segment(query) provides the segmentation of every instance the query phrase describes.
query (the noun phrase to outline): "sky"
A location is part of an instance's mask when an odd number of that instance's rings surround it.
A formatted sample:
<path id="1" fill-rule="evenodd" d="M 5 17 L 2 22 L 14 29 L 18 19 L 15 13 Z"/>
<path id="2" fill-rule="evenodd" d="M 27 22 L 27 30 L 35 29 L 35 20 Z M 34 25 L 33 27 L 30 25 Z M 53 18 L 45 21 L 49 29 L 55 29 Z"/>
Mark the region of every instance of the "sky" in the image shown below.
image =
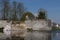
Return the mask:
<path id="1" fill-rule="evenodd" d="M 38 14 L 38 9 L 42 8 L 46 10 L 47 12 L 48 18 L 57 23 L 60 23 L 60 0 L 15 0 L 18 2 L 22 2 L 24 4 L 25 8 L 28 8 L 26 9 L 34 14 Z"/>
<path id="2" fill-rule="evenodd" d="M 46 10 L 47 12 L 48 18 L 57 23 L 60 23 L 60 0 L 16 0 L 14 1 L 21 2 L 25 5 L 24 6 L 26 9 L 34 14 L 38 14 L 38 9 L 42 8 Z"/>
<path id="3" fill-rule="evenodd" d="M 47 12 L 48 18 L 57 23 L 60 23 L 60 0 L 17 0 L 15 1 L 22 2 L 23 2 L 24 5 L 27 9 L 28 10 L 34 14 L 37 14 L 38 13 L 38 9 L 41 8 L 45 9 Z"/>

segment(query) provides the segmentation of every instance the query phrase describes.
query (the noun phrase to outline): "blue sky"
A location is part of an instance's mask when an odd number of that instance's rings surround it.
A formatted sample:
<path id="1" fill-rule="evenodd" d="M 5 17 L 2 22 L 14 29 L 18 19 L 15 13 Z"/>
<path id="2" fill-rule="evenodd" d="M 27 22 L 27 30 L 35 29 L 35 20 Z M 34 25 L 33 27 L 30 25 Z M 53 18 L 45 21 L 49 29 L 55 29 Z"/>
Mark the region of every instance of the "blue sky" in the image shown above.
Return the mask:
<path id="1" fill-rule="evenodd" d="M 23 2 L 23 3 L 25 7 L 26 8 L 28 8 L 26 9 L 34 14 L 38 13 L 38 9 L 41 8 L 45 9 L 47 11 L 48 17 L 48 18 L 53 20 L 55 22 L 60 23 L 60 0 L 15 0 L 18 2 Z"/>
<path id="2" fill-rule="evenodd" d="M 18 2 L 22 2 L 24 4 L 25 8 L 28 8 L 26 9 L 34 14 L 37 14 L 38 13 L 38 9 L 41 8 L 45 9 L 47 12 L 49 20 L 50 19 L 54 21 L 55 22 L 60 23 L 60 0 L 15 0 Z"/>

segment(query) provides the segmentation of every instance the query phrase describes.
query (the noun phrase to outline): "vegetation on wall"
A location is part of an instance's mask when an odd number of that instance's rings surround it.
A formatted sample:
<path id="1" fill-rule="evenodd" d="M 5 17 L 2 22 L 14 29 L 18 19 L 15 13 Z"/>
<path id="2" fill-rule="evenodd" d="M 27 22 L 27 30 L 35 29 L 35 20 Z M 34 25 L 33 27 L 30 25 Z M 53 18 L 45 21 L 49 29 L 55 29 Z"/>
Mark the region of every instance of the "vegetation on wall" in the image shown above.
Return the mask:
<path id="1" fill-rule="evenodd" d="M 27 15 L 29 20 L 30 19 L 31 19 L 35 16 L 30 12 L 26 12 L 26 14 L 25 12 L 21 18 L 21 22 L 22 21 L 28 20 L 26 18 Z"/>
<path id="2" fill-rule="evenodd" d="M 3 28 L 4 27 L 0 28 L 0 33 L 3 33 Z"/>
<path id="3" fill-rule="evenodd" d="M 47 19 L 46 11 L 42 9 L 39 10 L 38 19 Z"/>

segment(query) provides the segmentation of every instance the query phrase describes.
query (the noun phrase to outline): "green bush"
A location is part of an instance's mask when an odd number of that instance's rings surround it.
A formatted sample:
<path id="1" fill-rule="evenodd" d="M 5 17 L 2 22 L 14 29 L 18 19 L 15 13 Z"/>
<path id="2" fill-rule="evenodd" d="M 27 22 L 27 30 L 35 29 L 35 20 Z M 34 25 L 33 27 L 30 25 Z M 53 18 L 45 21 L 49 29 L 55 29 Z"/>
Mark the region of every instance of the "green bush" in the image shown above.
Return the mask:
<path id="1" fill-rule="evenodd" d="M 28 32 L 32 31 L 32 27 L 31 29 L 27 28 L 27 30 Z"/>
<path id="2" fill-rule="evenodd" d="M 4 33 L 3 32 L 3 28 L 4 27 L 0 28 L 0 32 Z"/>
<path id="3" fill-rule="evenodd" d="M 60 28 L 58 27 L 52 27 L 52 30 L 60 30 Z"/>

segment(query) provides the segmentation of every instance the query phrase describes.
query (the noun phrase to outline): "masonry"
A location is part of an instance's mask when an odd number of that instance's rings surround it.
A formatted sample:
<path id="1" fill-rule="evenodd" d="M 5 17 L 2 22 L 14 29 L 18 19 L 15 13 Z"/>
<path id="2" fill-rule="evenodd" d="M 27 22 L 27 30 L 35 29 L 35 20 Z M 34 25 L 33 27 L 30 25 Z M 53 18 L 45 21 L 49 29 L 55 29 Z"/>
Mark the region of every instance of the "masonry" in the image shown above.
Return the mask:
<path id="1" fill-rule="evenodd" d="M 28 28 L 32 28 L 34 30 L 51 30 L 51 21 L 49 20 L 27 20 L 26 19 L 25 24 L 27 27 Z"/>

